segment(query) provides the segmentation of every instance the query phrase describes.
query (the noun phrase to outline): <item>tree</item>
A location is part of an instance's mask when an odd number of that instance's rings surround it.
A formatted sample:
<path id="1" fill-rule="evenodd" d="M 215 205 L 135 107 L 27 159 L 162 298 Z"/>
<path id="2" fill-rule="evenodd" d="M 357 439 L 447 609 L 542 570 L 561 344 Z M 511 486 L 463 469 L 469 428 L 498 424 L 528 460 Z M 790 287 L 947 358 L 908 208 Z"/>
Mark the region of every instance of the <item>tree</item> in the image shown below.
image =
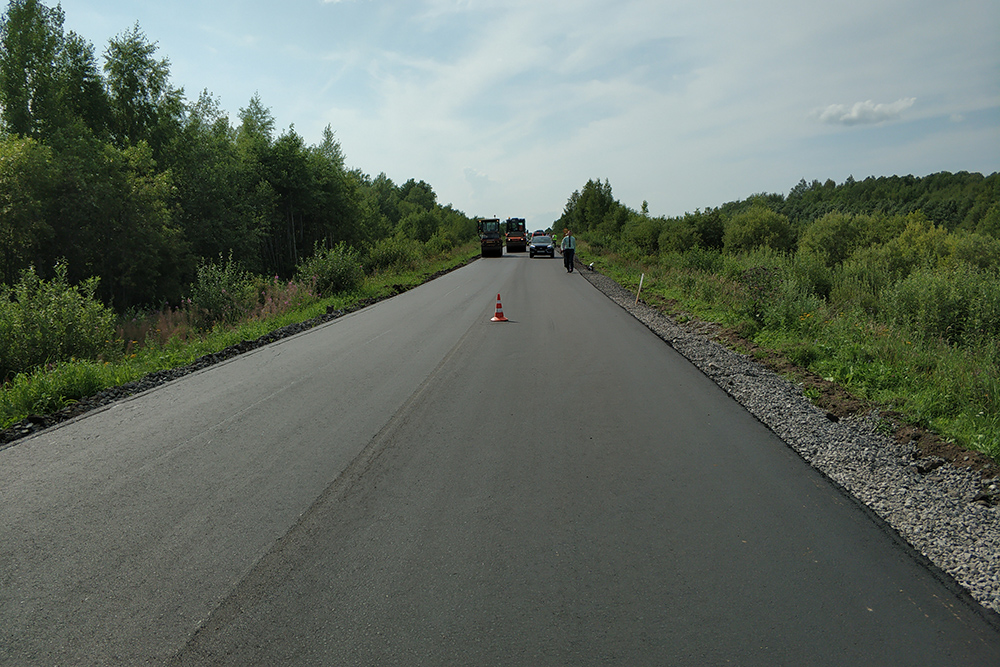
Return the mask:
<path id="1" fill-rule="evenodd" d="M 73 118 L 78 118 L 98 136 L 104 137 L 108 129 L 110 106 L 96 59 L 93 45 L 72 31 L 65 36 L 57 63 L 59 82 L 59 107 L 67 117 L 62 126 L 70 124 Z"/>
<path id="2" fill-rule="evenodd" d="M 0 282 L 12 284 L 20 272 L 39 261 L 41 251 L 52 243 L 53 231 L 50 222 L 50 205 L 53 188 L 56 178 L 51 149 L 30 138 L 13 137 L 0 140 Z"/>
<path id="3" fill-rule="evenodd" d="M 12 0 L 0 27 L 0 105 L 3 109 L 3 120 L 9 132 L 23 136 L 42 137 L 50 128 L 58 111 L 58 81 L 56 63 L 62 40 L 63 13 L 61 8 L 49 9 L 36 0 Z"/>
<path id="4" fill-rule="evenodd" d="M 274 119 L 269 109 L 263 105 L 258 93 L 254 93 L 246 108 L 240 108 L 239 115 L 241 122 L 238 133 L 239 140 L 244 143 L 249 143 L 270 145 L 274 129 Z"/>
<path id="5" fill-rule="evenodd" d="M 236 143 L 236 133 L 229 123 L 229 119 L 220 110 L 218 101 L 204 90 L 195 103 L 188 106 L 184 124 L 161 163 L 161 167 L 170 171 L 174 184 L 175 221 L 187 240 L 195 257 L 205 259 L 231 255 L 239 258 L 245 269 L 262 270 L 259 254 L 262 233 L 246 195 L 248 188 L 242 161 Z"/>
<path id="6" fill-rule="evenodd" d="M 179 127 L 182 108 L 182 91 L 172 88 L 169 83 L 169 62 L 166 58 L 156 59 L 157 44 L 149 42 L 137 22 L 131 30 L 111 39 L 105 52 L 107 81 L 112 118 L 113 135 L 119 147 L 136 145 L 141 141 L 147 141 L 158 156 L 166 143 Z"/>
<path id="7" fill-rule="evenodd" d="M 436 204 L 436 195 L 430 185 L 426 183 L 422 180 L 418 182 L 411 178 L 399 188 L 399 197 L 402 201 L 416 206 L 425 211 L 429 211 L 433 209 Z"/>
<path id="8" fill-rule="evenodd" d="M 569 199 L 564 209 L 564 213 L 556 223 L 556 227 L 561 227 L 581 232 L 596 229 L 604 222 L 607 215 L 617 203 L 613 198 L 611 186 L 607 179 L 603 184 L 598 180 L 589 180 L 581 191 L 575 191 Z"/>
<path id="9" fill-rule="evenodd" d="M 308 160 L 313 186 L 309 215 L 314 218 L 317 228 L 322 234 L 326 247 L 331 248 L 342 242 L 358 247 L 366 238 L 362 227 L 361 200 L 358 182 L 344 166 L 344 154 L 331 128 L 327 126 L 324 130 L 321 143 L 308 151 Z"/>

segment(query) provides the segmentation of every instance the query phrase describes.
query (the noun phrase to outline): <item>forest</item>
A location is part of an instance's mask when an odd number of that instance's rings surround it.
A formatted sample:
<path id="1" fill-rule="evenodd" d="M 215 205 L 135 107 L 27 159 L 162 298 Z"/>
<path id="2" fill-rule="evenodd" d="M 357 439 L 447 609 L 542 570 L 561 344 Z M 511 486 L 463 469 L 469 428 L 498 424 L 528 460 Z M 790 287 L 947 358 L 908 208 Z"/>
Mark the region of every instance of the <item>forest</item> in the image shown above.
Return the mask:
<path id="1" fill-rule="evenodd" d="M 290 278 L 316 252 L 348 247 L 362 255 L 378 244 L 419 245 L 442 251 L 475 236 L 474 222 L 448 205 L 440 205 L 430 184 L 414 178 L 397 185 L 383 173 L 373 177 L 348 168 L 334 132 L 328 126 L 319 145 L 308 145 L 292 126 L 279 132 L 268 108 L 256 94 L 240 110 L 236 124 L 220 108 L 219 101 L 205 90 L 192 100 L 171 81 L 169 62 L 136 24 L 108 41 L 100 67 L 95 47 L 80 35 L 63 29 L 64 12 L 35 0 L 11 0 L 0 26 L 0 282 L 12 287 L 29 269 L 45 280 L 61 274 L 70 285 L 92 282 L 94 296 L 117 313 L 178 303 L 189 297 L 201 266 L 229 262 L 255 276 Z"/>

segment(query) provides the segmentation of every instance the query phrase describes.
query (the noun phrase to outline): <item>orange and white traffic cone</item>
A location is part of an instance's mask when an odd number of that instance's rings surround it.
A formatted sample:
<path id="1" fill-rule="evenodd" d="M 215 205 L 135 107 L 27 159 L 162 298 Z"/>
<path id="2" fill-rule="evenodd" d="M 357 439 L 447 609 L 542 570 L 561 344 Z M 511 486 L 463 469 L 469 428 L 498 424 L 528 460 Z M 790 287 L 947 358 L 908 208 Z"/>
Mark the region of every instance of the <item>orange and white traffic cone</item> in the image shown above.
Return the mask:
<path id="1" fill-rule="evenodd" d="M 498 292 L 497 297 L 495 314 L 491 321 L 496 322 L 505 322 L 509 320 L 504 316 L 501 302 L 500 298 L 500 294 Z"/>

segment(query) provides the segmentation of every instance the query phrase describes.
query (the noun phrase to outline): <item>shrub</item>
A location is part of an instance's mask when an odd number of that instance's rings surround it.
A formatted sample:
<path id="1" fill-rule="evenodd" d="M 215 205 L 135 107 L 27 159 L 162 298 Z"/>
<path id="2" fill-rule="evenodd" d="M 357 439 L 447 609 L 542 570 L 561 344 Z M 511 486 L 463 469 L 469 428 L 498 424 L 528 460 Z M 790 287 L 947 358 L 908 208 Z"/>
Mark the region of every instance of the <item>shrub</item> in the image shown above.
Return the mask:
<path id="1" fill-rule="evenodd" d="M 650 255 L 656 254 L 658 250 L 658 243 L 663 225 L 662 220 L 639 215 L 632 215 L 628 220 L 623 229 L 623 234 L 628 242 L 636 248 L 641 254 Z"/>
<path id="2" fill-rule="evenodd" d="M 296 271 L 299 281 L 307 284 L 312 283 L 319 296 L 327 296 L 356 289 L 364 279 L 364 272 L 358 252 L 342 243 L 331 249 L 323 249 L 317 242 L 312 256 L 300 263 Z"/>
<path id="3" fill-rule="evenodd" d="M 435 233 L 428 241 L 425 245 L 425 251 L 430 257 L 444 255 L 453 249 L 455 244 L 453 240 L 446 235 L 439 233 Z"/>
<path id="4" fill-rule="evenodd" d="M 397 237 L 382 239 L 374 243 L 370 248 L 363 261 L 366 273 L 371 274 L 385 270 L 402 270 L 411 269 L 415 267 L 420 258 L 420 251 L 419 244 L 414 241 Z"/>
<path id="5" fill-rule="evenodd" d="M 799 252 L 814 255 L 820 259 L 828 266 L 833 266 L 842 262 L 854 252 L 862 235 L 863 230 L 854 216 L 841 213 L 829 213 L 804 228 L 798 243 Z"/>
<path id="6" fill-rule="evenodd" d="M 986 270 L 1000 270 L 1000 239 L 976 233 L 958 233 L 949 237 L 949 246 L 951 250 L 952 260 L 956 262 L 962 262 Z"/>
<path id="7" fill-rule="evenodd" d="M 794 234 L 787 217 L 776 212 L 762 204 L 756 203 L 745 211 L 735 214 L 726 222 L 723 242 L 726 252 L 733 253 L 757 248 L 762 246 L 781 251 L 790 250 L 794 244 Z"/>
<path id="8" fill-rule="evenodd" d="M 423 243 L 428 241 L 437 232 L 439 225 L 439 221 L 437 216 L 433 211 L 427 210 L 422 210 L 409 213 L 401 220 L 398 226 L 399 232 L 407 238 L 416 240 Z"/>
<path id="9" fill-rule="evenodd" d="M 63 361 L 75 358 L 99 359 L 113 354 L 117 349 L 118 341 L 114 330 L 115 314 L 94 296 L 99 280 L 94 277 L 75 287 L 67 282 L 67 266 L 64 261 L 56 265 L 54 278 L 50 281 L 41 280 L 32 266 L 23 272 L 19 281 L 11 288 L 0 288 L 0 380 L 48 363 Z"/>
<path id="10" fill-rule="evenodd" d="M 798 280 L 807 287 L 810 292 L 824 300 L 828 299 L 834 286 L 835 271 L 819 258 L 811 253 L 800 252 L 795 255 L 791 268 Z"/>
<path id="11" fill-rule="evenodd" d="M 196 325 L 203 329 L 211 328 L 215 323 L 233 324 L 246 317 L 257 303 L 257 295 L 251 276 L 236 265 L 231 256 L 224 262 L 221 257 L 218 263 L 202 262 L 197 268 L 195 281 L 191 287 L 191 294 L 187 301 L 193 313 Z"/>
<path id="12" fill-rule="evenodd" d="M 679 219 L 667 219 L 663 224 L 658 239 L 658 247 L 661 252 L 685 252 L 696 246 L 698 239 L 694 229 L 684 221 Z"/>
<path id="13" fill-rule="evenodd" d="M 700 271 L 707 273 L 717 273 L 722 269 L 723 257 L 721 251 L 707 249 L 700 247 L 696 247 L 682 254 L 682 267 Z"/>
<path id="14" fill-rule="evenodd" d="M 784 278 L 770 293 L 770 297 L 759 304 L 760 320 L 765 327 L 776 330 L 807 331 L 817 322 L 817 314 L 823 306 L 823 301 L 814 295 L 810 286 L 794 278 Z"/>
<path id="15" fill-rule="evenodd" d="M 743 288 L 744 298 L 737 304 L 737 311 L 740 316 L 748 318 L 760 325 L 765 325 L 765 314 L 775 297 L 780 283 L 780 274 L 769 266 L 755 266 L 742 271 L 738 277 L 737 281 Z"/>

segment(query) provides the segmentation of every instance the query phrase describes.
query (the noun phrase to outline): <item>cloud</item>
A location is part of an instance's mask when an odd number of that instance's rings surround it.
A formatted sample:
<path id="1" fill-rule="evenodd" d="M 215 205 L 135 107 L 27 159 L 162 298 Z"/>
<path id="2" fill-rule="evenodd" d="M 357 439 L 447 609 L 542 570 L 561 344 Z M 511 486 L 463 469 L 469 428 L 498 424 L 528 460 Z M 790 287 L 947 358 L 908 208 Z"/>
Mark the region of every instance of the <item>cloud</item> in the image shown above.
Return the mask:
<path id="1" fill-rule="evenodd" d="M 483 173 L 478 170 L 471 167 L 466 167 L 463 171 L 465 180 L 470 187 L 472 199 L 478 203 L 485 199 L 488 191 L 496 184 L 487 174 Z"/>
<path id="2" fill-rule="evenodd" d="M 901 98 L 890 104 L 875 103 L 870 100 L 856 103 L 850 107 L 840 104 L 831 105 L 817 112 L 818 119 L 822 122 L 830 124 L 849 125 L 875 124 L 900 119 L 903 112 L 914 105 L 916 98 Z"/>

